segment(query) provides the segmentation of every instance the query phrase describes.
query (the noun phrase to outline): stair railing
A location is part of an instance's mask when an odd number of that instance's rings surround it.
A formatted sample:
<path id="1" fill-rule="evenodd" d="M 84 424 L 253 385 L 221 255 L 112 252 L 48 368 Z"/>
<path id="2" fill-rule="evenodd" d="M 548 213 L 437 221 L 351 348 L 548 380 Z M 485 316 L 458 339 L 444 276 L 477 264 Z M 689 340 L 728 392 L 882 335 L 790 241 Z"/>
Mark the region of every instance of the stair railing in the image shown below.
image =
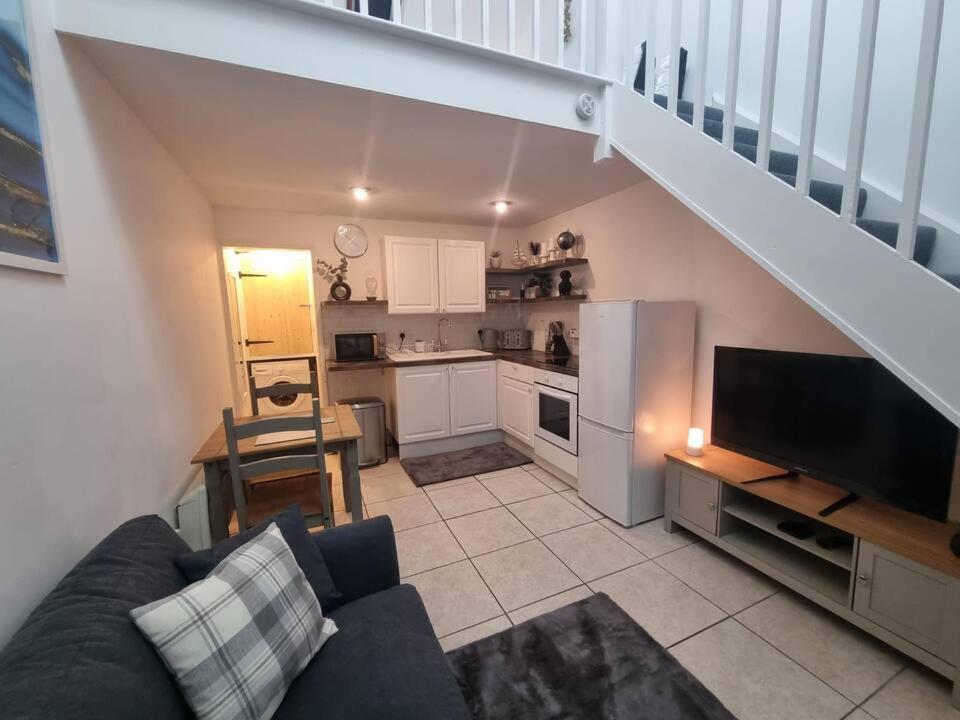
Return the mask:
<path id="1" fill-rule="evenodd" d="M 914 95 L 896 251 L 911 260 L 914 256 L 944 10 L 944 0 L 922 0 L 923 6 L 920 52 Z M 654 55 L 656 49 L 660 2 L 671 2 L 670 41 L 671 73 L 667 96 L 667 113 L 677 114 L 682 21 L 682 0 L 646 0 L 646 13 L 640 13 L 630 0 L 625 0 L 618 17 L 608 16 L 607 40 L 622 43 L 619 54 L 624 64 L 621 80 L 632 86 L 631 65 L 641 37 L 648 49 L 644 80 L 645 100 L 656 105 Z M 856 223 L 878 23 L 879 0 L 863 0 L 849 130 L 844 184 L 840 216 L 849 223 Z M 816 134 L 826 17 L 827 0 L 811 0 L 811 20 L 808 41 L 795 191 L 809 196 Z M 769 169 L 782 0 L 768 0 L 764 47 L 756 162 L 761 171 Z M 730 0 L 730 13 L 722 143 L 727 149 L 734 150 L 741 38 L 743 27 L 743 0 Z M 699 0 L 694 81 L 692 87 L 693 127 L 701 133 L 704 129 L 707 64 L 711 0 Z"/>

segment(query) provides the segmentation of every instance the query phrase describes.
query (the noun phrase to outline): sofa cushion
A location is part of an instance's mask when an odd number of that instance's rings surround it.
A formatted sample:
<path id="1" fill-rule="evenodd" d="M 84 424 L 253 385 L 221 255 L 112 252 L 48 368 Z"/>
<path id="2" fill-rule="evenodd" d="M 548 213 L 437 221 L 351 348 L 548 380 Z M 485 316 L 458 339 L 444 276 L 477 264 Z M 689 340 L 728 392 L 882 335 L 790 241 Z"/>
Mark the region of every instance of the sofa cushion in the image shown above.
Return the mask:
<path id="1" fill-rule="evenodd" d="M 62 718 L 160 719 L 193 717 L 177 685 L 160 658 L 129 619 L 130 610 L 181 590 L 186 584 L 173 559 L 188 548 L 168 524 L 156 516 L 135 518 L 121 525 L 91 551 L 38 606 L 0 654 L 0 713 L 6 719 L 15 720 Z"/>
<path id="2" fill-rule="evenodd" d="M 262 534 L 272 522 L 276 524 L 325 612 L 332 610 L 342 602 L 342 596 L 337 590 L 321 553 L 306 527 L 299 505 L 294 504 L 276 516 L 219 543 L 212 548 L 178 555 L 175 562 L 190 583 L 203 579 L 224 559 L 238 548 Z"/>
<path id="3" fill-rule="evenodd" d="M 340 628 L 291 686 L 274 720 L 383 720 L 469 720 L 470 716 L 458 685 L 436 637 L 417 591 L 411 585 L 400 585 L 349 603 L 329 615 Z"/>

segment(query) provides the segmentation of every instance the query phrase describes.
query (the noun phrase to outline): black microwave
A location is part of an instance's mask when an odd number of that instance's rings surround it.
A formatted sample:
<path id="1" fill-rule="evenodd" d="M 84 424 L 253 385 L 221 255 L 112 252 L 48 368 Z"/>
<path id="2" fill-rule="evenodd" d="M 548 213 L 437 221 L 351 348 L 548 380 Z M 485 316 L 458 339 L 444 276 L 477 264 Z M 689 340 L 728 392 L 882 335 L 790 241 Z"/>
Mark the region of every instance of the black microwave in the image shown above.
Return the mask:
<path id="1" fill-rule="evenodd" d="M 384 344 L 379 333 L 369 332 L 362 333 L 334 333 L 335 357 L 336 362 L 352 362 L 376 360 L 383 358 L 382 351 Z"/>

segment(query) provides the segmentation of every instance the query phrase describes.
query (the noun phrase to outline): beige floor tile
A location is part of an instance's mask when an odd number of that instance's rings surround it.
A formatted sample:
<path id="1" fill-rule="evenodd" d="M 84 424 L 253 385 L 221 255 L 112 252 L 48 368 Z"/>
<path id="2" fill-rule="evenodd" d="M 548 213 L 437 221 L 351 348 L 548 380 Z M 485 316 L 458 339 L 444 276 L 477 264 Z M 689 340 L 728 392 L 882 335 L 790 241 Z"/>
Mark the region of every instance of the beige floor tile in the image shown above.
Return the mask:
<path id="1" fill-rule="evenodd" d="M 571 489 L 571 486 L 542 468 L 537 468 L 527 471 L 533 476 L 540 480 L 554 491 L 558 492 Z"/>
<path id="2" fill-rule="evenodd" d="M 605 592 L 656 640 L 666 648 L 726 618 L 726 614 L 651 561 L 589 583 L 589 587 L 596 592 Z"/>
<path id="3" fill-rule="evenodd" d="M 522 470 L 534 470 L 539 468 L 539 466 L 534 463 L 529 463 L 524 465 L 520 466 Z"/>
<path id="4" fill-rule="evenodd" d="M 514 474 L 520 472 L 524 472 L 521 467 L 517 466 L 516 467 L 512 467 L 476 475 L 477 480 L 483 481 Z"/>
<path id="5" fill-rule="evenodd" d="M 443 521 L 399 532 L 395 536 L 401 577 L 412 575 L 465 559 L 465 555 L 456 539 Z"/>
<path id="6" fill-rule="evenodd" d="M 400 463 L 400 459 L 396 457 L 392 457 L 385 463 L 360 470 L 361 477 L 361 481 L 366 478 L 377 477 L 387 475 L 396 474 L 404 471 Z M 339 460 L 334 460 L 333 464 L 338 465 Z"/>
<path id="7" fill-rule="evenodd" d="M 381 515 L 388 515 L 391 519 L 394 531 L 397 532 L 411 528 L 436 522 L 441 519 L 434 507 L 426 495 L 420 494 L 398 498 L 377 503 L 369 503 L 366 508 L 372 518 Z"/>
<path id="8" fill-rule="evenodd" d="M 784 590 L 742 612 L 736 618 L 771 644 L 856 704 L 860 704 L 906 665 L 906 658 L 863 632 L 789 591 Z"/>
<path id="9" fill-rule="evenodd" d="M 451 519 L 447 523 L 450 529 L 469 556 L 473 557 L 487 553 L 532 539 L 533 535 L 508 511 L 502 507 L 494 508 Z"/>
<path id="10" fill-rule="evenodd" d="M 418 488 L 406 474 L 401 472 L 397 474 L 378 476 L 371 478 L 365 478 L 361 480 L 361 490 L 364 501 L 368 503 L 374 503 L 396 498 L 418 494 L 424 492 Z"/>
<path id="11" fill-rule="evenodd" d="M 559 494 L 576 507 L 589 516 L 592 520 L 599 520 L 605 517 L 603 514 L 591 506 L 580 498 L 577 490 L 569 489 L 561 491 Z"/>
<path id="12" fill-rule="evenodd" d="M 585 584 L 512 611 L 508 614 L 512 622 L 516 625 L 538 616 L 547 613 L 591 596 L 593 593 Z"/>
<path id="13" fill-rule="evenodd" d="M 948 680 L 926 669 L 912 664 L 863 705 L 863 709 L 878 720 L 960 720 L 960 710 L 951 707 L 951 686 Z"/>
<path id="14" fill-rule="evenodd" d="M 645 557 L 631 546 L 597 523 L 589 523 L 546 536 L 541 539 L 584 583 L 646 561 Z"/>
<path id="15" fill-rule="evenodd" d="M 508 509 L 517 516 L 520 521 L 536 535 L 541 536 L 590 522 L 590 517 L 571 504 L 558 494 L 554 494 L 544 496 L 509 505 Z"/>
<path id="16" fill-rule="evenodd" d="M 838 720 L 855 708 L 853 704 L 734 620 L 729 619 L 670 649 L 675 657 L 703 683 L 740 720 Z"/>
<path id="17" fill-rule="evenodd" d="M 625 528 L 611 519 L 603 518 L 602 524 L 648 557 L 654 558 L 667 553 L 697 542 L 697 538 L 692 534 L 684 530 L 673 533 L 669 533 L 664 530 L 662 518 L 658 518 L 630 528 Z"/>
<path id="18" fill-rule="evenodd" d="M 860 708 L 858 708 L 844 718 L 844 720 L 877 720 L 864 711 Z"/>
<path id="19" fill-rule="evenodd" d="M 460 562 L 406 578 L 405 582 L 414 585 L 422 598 L 436 635 L 442 637 L 502 615 L 503 611 L 469 560 Z"/>
<path id="20" fill-rule="evenodd" d="M 528 473 L 519 471 L 512 474 L 485 480 L 481 479 L 481 483 L 503 504 L 513 503 L 553 493 L 553 491 L 539 480 L 533 477 Z"/>
<path id="21" fill-rule="evenodd" d="M 449 488 L 471 483 L 476 481 L 475 476 L 466 476 L 464 477 L 438 483 L 430 484 L 423 486 L 422 489 L 426 492 L 430 493 Z"/>
<path id="22" fill-rule="evenodd" d="M 500 506 L 499 501 L 492 495 L 478 482 L 474 482 L 440 490 L 429 494 L 429 498 L 433 503 L 442 517 L 448 519 L 494 507 Z"/>
<path id="23" fill-rule="evenodd" d="M 352 513 L 348 513 L 344 511 L 339 511 L 334 513 L 334 525 L 338 527 L 339 526 L 351 524 L 353 522 L 352 517 Z M 366 508 L 363 509 L 363 519 L 370 517 Z"/>
<path id="24" fill-rule="evenodd" d="M 729 555 L 706 544 L 697 543 L 656 558 L 656 562 L 729 614 L 734 614 L 771 595 L 781 587 L 777 583 Z"/>
<path id="25" fill-rule="evenodd" d="M 447 652 L 510 628 L 512 624 L 505 614 L 498 617 L 449 635 L 440 639 L 441 648 Z"/>
<path id="26" fill-rule="evenodd" d="M 538 540 L 534 540 L 475 558 L 473 562 L 505 610 L 510 611 L 582 584 L 578 578 L 568 569 Z"/>

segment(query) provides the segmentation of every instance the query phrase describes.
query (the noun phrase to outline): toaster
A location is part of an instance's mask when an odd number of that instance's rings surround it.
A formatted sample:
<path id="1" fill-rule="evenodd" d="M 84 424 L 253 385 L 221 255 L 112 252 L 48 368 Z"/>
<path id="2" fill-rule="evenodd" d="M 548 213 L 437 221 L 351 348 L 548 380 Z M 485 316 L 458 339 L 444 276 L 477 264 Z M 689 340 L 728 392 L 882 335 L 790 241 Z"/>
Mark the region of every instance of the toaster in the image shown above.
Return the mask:
<path id="1" fill-rule="evenodd" d="M 530 349 L 531 345 L 531 331 L 527 329 L 518 329 L 514 330 L 507 330 L 501 331 L 501 349 L 522 350 Z"/>

